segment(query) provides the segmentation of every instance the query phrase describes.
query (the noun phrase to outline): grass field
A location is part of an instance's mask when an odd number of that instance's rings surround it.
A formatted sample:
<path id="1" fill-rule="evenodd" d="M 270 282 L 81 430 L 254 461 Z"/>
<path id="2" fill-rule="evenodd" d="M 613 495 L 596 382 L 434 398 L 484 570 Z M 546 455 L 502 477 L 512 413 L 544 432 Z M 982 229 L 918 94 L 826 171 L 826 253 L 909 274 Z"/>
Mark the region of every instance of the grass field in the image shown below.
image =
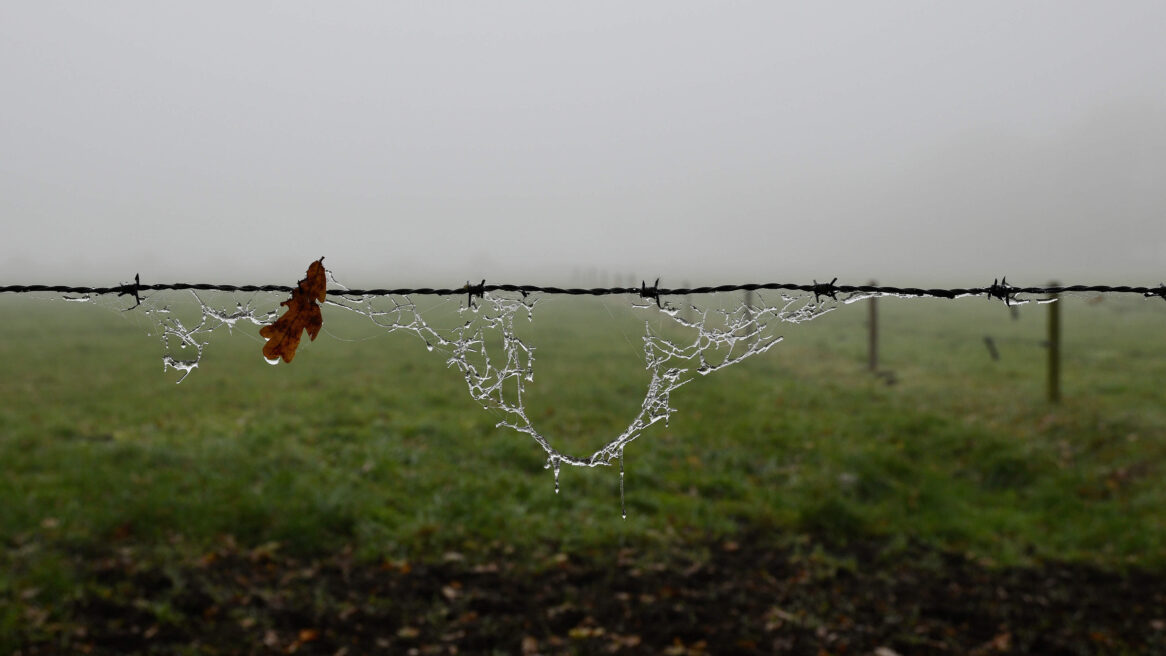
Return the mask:
<path id="1" fill-rule="evenodd" d="M 628 519 L 621 519 L 617 471 L 564 468 L 557 496 L 541 450 L 526 437 L 494 428 L 497 418 L 471 402 L 459 374 L 408 334 L 382 335 L 354 319 L 325 311 L 326 335 L 303 348 L 293 364 L 271 367 L 262 361 L 257 334 L 216 335 L 198 369 L 180 385 L 161 371 L 161 349 L 142 317 L 101 306 L 0 297 L 0 500 L 0 533 L 4 546 L 0 583 L 0 647 L 53 638 L 83 597 L 106 594 L 83 563 L 123 548 L 164 570 L 223 549 L 271 550 L 304 560 L 342 552 L 363 563 L 442 563 L 455 554 L 504 553 L 521 568 L 539 571 L 560 554 L 601 558 L 627 548 L 659 558 L 695 557 L 715 544 L 821 544 L 845 554 L 847 545 L 877 542 L 886 549 L 960 554 L 987 567 L 1036 567 L 1052 562 L 1084 565 L 1104 571 L 1162 572 L 1166 557 L 1166 306 L 1153 300 L 1072 298 L 1064 302 L 1063 404 L 1045 402 L 1045 306 L 1023 306 L 1016 321 L 1000 302 L 881 299 L 882 367 L 894 372 L 895 385 L 866 373 L 866 304 L 854 304 L 785 331 L 786 341 L 767 354 L 690 384 L 672 395 L 678 412 L 667 427 L 656 425 L 626 450 Z M 626 425 L 642 398 L 641 328 L 620 302 L 553 298 L 538 307 L 529 336 L 538 357 L 530 407 L 540 426 L 571 451 L 589 453 Z M 993 362 L 982 339 L 992 335 L 1002 357 Z"/>

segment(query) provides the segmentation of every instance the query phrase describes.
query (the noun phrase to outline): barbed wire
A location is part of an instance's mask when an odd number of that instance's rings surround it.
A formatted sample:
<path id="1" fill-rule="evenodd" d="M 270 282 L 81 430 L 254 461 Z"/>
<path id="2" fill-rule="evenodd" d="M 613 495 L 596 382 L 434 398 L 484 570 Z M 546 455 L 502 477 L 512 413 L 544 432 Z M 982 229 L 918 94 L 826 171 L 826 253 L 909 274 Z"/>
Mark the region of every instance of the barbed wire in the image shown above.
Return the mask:
<path id="1" fill-rule="evenodd" d="M 1135 294 L 1166 299 L 1166 283 L 1155 287 L 1120 285 L 1086 285 L 1012 286 L 1003 277 L 987 286 L 960 288 L 925 288 L 876 285 L 838 285 L 835 278 L 828 283 L 752 283 L 670 288 L 661 287 L 659 278 L 650 287 L 644 280 L 639 287 L 600 287 L 590 288 L 505 284 L 467 283 L 461 287 L 441 288 L 418 287 L 414 288 L 330 289 L 326 293 L 333 296 L 405 296 L 424 295 L 445 296 L 466 295 L 469 302 L 490 292 L 516 292 L 524 294 L 585 295 L 596 296 L 633 294 L 660 304 L 663 297 L 721 293 L 739 291 L 800 291 L 814 294 L 817 300 L 824 296 L 836 299 L 838 294 L 873 294 L 954 299 L 965 297 L 985 296 L 1011 304 L 1018 294 L 1048 295 L 1081 292 Z M 295 288 L 285 285 L 178 283 L 141 284 L 139 275 L 135 275 L 134 282 L 115 286 L 100 287 L 65 285 L 14 285 L 0 286 L 0 293 L 21 293 L 44 292 L 70 294 L 132 296 L 140 305 L 142 292 L 180 290 L 236 292 L 291 292 Z"/>

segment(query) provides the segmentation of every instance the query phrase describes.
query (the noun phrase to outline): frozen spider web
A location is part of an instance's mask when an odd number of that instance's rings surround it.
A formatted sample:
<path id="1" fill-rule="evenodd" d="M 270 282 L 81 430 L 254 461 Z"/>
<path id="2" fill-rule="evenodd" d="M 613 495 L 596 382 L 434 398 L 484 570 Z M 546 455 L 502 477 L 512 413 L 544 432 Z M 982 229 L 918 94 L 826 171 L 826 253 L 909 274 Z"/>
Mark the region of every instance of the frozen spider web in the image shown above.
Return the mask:
<path id="1" fill-rule="evenodd" d="M 676 411 L 671 402 L 671 393 L 700 375 L 706 375 L 766 351 L 783 339 L 772 330 L 781 322 L 802 322 L 830 310 L 833 301 L 818 303 L 812 295 L 800 297 L 783 296 L 777 305 L 759 307 L 742 303 L 728 309 L 691 306 L 686 313 L 668 304 L 658 306 L 653 302 L 632 302 L 633 310 L 655 316 L 645 318 L 642 342 L 644 367 L 650 375 L 638 410 L 625 429 L 596 451 L 586 455 L 567 454 L 554 446 L 553 437 L 538 429 L 524 404 L 528 386 L 535 382 L 535 347 L 518 336 L 517 323 L 532 322 L 541 297 L 487 293 L 475 305 L 458 310 L 464 321 L 449 331 L 439 331 L 428 324 L 409 298 L 382 299 L 367 297 L 342 297 L 328 303 L 367 317 L 385 330 L 413 332 L 422 338 L 429 349 L 443 351 L 447 364 L 463 376 L 470 396 L 485 408 L 501 416 L 497 426 L 530 436 L 544 451 L 558 487 L 558 475 L 562 465 L 590 467 L 621 463 L 625 447 L 652 425 L 667 420 Z M 663 316 L 679 331 L 653 327 L 651 319 Z"/>
<path id="2" fill-rule="evenodd" d="M 535 346 L 519 336 L 519 328 L 534 321 L 537 307 L 546 298 L 537 294 L 487 293 L 460 306 L 451 325 L 428 322 L 413 298 L 406 296 L 346 295 L 330 293 L 326 307 L 359 315 L 384 332 L 410 334 L 420 339 L 429 351 L 442 354 L 448 367 L 457 371 L 464 379 L 470 398 L 499 417 L 498 426 L 529 436 L 546 454 L 546 467 L 553 471 L 557 493 L 561 466 L 595 467 L 619 464 L 622 498 L 625 448 L 655 424 L 667 421 L 676 411 L 671 394 L 689 382 L 768 351 L 783 339 L 778 331 L 783 324 L 805 322 L 832 310 L 839 304 L 863 299 L 870 295 L 833 299 L 812 294 L 748 295 L 708 295 L 699 302 L 679 305 L 635 296 L 626 297 L 634 313 L 643 318 L 642 363 L 649 376 L 637 411 L 619 434 L 611 435 L 605 444 L 590 454 L 568 454 L 556 447 L 554 437 L 539 429 L 526 406 L 527 389 L 535 382 Z M 177 312 L 151 296 L 141 302 L 164 346 L 163 368 L 180 371 L 180 383 L 199 366 L 213 332 L 244 327 L 248 331 L 272 323 L 281 311 L 273 294 L 255 294 L 243 303 L 228 295 L 229 302 L 191 291 L 199 309 L 195 314 Z"/>

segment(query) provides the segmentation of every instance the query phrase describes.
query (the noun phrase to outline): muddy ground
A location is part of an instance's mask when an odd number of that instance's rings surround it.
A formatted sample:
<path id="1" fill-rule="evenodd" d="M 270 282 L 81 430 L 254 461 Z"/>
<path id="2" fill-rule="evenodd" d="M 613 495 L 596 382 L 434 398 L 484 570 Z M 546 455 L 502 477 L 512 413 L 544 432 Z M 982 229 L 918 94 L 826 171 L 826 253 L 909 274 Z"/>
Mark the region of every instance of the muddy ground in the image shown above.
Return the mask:
<path id="1" fill-rule="evenodd" d="M 69 600 L 44 600 L 34 593 L 22 596 L 24 622 L 17 654 L 81 653 L 332 654 L 472 654 L 645 653 L 690 654 L 1068 654 L 1166 653 L 1166 576 L 1135 571 L 1116 574 L 1081 565 L 1049 563 L 1023 568 L 1007 568 L 917 546 L 870 544 L 825 548 L 805 540 L 777 547 L 750 540 L 688 545 L 683 555 L 655 556 L 634 549 L 571 556 L 550 548 L 539 557 L 519 559 L 499 545 L 474 555 L 446 552 L 427 564 L 399 561 L 359 562 L 347 551 L 319 559 L 285 556 L 276 544 L 244 550 L 228 539 L 217 549 L 179 566 L 151 564 L 129 547 L 77 557 L 89 581 L 83 593 Z"/>

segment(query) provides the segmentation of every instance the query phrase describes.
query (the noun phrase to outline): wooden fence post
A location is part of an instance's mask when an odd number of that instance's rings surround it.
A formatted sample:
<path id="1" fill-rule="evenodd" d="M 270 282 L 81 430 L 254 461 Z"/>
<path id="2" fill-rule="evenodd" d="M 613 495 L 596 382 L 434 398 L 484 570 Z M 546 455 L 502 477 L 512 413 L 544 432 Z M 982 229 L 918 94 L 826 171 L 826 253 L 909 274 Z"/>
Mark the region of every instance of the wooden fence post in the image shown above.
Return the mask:
<path id="1" fill-rule="evenodd" d="M 878 318 L 877 303 L 878 297 L 876 296 L 869 299 L 868 330 L 868 362 L 869 370 L 874 373 L 878 373 Z M 869 284 L 876 287 L 876 282 L 872 280 Z"/>
<path id="2" fill-rule="evenodd" d="M 1061 311 L 1060 294 L 1053 293 L 1050 297 L 1054 301 L 1049 303 L 1048 326 L 1048 371 L 1047 375 L 1048 397 L 1049 402 L 1055 404 L 1060 402 L 1061 396 L 1060 376 L 1061 324 Z M 1051 281 L 1048 286 L 1053 287 L 1060 286 L 1057 281 Z"/>

